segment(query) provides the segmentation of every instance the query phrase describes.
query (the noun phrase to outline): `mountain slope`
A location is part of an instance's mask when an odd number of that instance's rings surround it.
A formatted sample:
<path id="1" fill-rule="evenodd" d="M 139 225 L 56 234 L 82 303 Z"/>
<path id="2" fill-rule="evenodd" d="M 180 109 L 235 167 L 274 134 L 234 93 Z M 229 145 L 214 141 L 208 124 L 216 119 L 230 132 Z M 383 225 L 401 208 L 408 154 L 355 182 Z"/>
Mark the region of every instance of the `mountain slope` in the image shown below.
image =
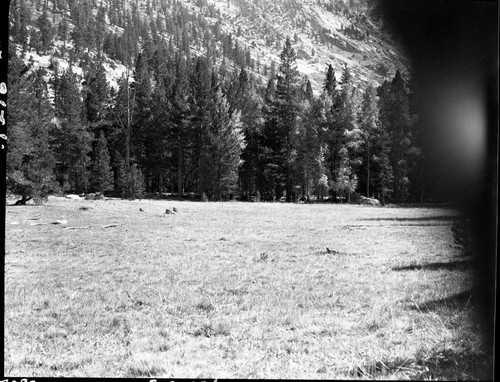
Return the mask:
<path id="1" fill-rule="evenodd" d="M 66 69 L 70 60 L 79 75 L 85 67 L 84 59 L 91 60 L 98 56 L 104 57 L 108 81 L 116 88 L 117 79 L 124 74 L 127 57 L 133 60 L 146 44 L 168 43 L 175 49 L 189 49 L 193 55 L 205 54 L 211 48 L 219 64 L 223 62 L 231 67 L 247 66 L 264 84 L 270 66 L 279 62 L 279 55 L 286 37 L 290 36 L 297 54 L 299 71 L 310 79 L 314 92 L 319 94 L 327 66 L 332 64 L 338 77 L 344 63 L 350 68 L 356 82 L 365 86 L 369 83 L 379 85 L 387 78 L 392 78 L 396 70 L 400 70 L 406 79 L 409 75 L 409 65 L 403 51 L 382 28 L 383 22 L 377 19 L 374 5 L 369 1 L 331 2 L 316 0 L 297 1 L 293 0 L 191 0 L 178 1 L 162 0 L 88 0 L 80 2 L 71 1 L 16 0 L 11 6 L 11 35 L 20 48 L 24 40 L 27 61 L 31 55 L 35 64 L 51 69 L 51 60 L 58 63 L 61 69 Z M 45 12 L 52 28 L 51 46 L 43 52 L 35 48 L 37 36 L 44 34 L 40 20 Z M 21 32 L 24 21 L 27 36 L 23 37 Z"/>
<path id="2" fill-rule="evenodd" d="M 286 36 L 294 37 L 294 47 L 298 55 L 299 70 L 310 78 L 314 90 L 318 91 L 321 87 L 326 66 L 331 63 L 338 74 L 344 63 L 349 66 L 356 80 L 362 83 L 382 83 L 386 77 L 392 77 L 398 68 L 407 76 L 408 72 L 408 63 L 401 48 L 397 46 L 387 33 L 382 32 L 375 21 L 365 15 L 370 10 L 364 2 L 349 7 L 343 6 L 331 7 L 329 2 L 322 2 L 310 0 L 300 1 L 281 0 L 277 1 L 260 0 L 250 2 L 236 1 L 210 0 L 222 14 L 222 24 L 228 33 L 239 36 L 238 41 L 250 47 L 253 56 L 264 62 L 279 62 L 279 53 Z M 350 26 L 354 32 L 350 32 Z"/>

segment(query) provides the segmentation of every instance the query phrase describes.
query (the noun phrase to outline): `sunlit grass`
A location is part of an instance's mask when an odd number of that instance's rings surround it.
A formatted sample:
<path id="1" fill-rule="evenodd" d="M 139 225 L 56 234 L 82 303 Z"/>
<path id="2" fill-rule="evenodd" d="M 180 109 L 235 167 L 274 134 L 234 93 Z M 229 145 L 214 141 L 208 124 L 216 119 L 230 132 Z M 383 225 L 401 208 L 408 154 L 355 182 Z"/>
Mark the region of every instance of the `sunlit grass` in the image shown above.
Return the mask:
<path id="1" fill-rule="evenodd" d="M 393 270 L 406 265 L 455 261 L 460 253 L 448 245 L 453 243 L 450 229 L 455 211 L 444 209 L 403 209 L 337 205 L 309 205 L 177 202 L 144 200 L 71 201 L 54 197 L 44 206 L 7 207 L 5 278 L 5 375 L 113 377 L 258 378 L 415 378 L 428 379 L 481 378 L 479 369 L 442 367 L 439 362 L 464 354 L 479 354 L 478 331 L 473 304 L 445 304 L 429 310 L 424 305 L 470 289 L 473 277 L 469 269 Z M 66 219 L 67 225 L 30 225 Z M 165 208 L 177 207 L 178 215 L 164 215 Z"/>

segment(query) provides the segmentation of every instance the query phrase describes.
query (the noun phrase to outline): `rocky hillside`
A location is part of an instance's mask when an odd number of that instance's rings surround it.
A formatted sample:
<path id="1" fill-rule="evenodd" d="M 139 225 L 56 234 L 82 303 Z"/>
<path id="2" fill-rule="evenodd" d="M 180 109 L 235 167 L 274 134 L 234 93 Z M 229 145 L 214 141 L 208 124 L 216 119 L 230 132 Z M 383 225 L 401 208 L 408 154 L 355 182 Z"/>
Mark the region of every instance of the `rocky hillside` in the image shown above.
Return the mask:
<path id="1" fill-rule="evenodd" d="M 293 37 L 294 47 L 297 53 L 299 70 L 310 78 L 314 90 L 321 89 L 325 68 L 331 63 L 338 74 L 345 62 L 350 67 L 354 77 L 361 83 L 381 83 L 388 77 L 393 77 L 396 70 L 400 69 L 405 77 L 408 73 L 408 64 L 402 51 L 382 28 L 383 22 L 374 18 L 375 9 L 365 1 L 353 2 L 349 5 L 341 1 L 336 2 L 313 0 L 298 1 L 294 0 L 256 0 L 251 2 L 240 0 L 230 1 L 217 0 L 209 2 L 215 5 L 222 15 L 221 24 L 226 32 L 235 35 L 240 43 L 250 48 L 253 57 L 264 63 L 278 62 L 282 44 L 287 36 Z"/>
<path id="2" fill-rule="evenodd" d="M 147 44 L 156 45 L 162 41 L 175 49 L 189 50 L 192 55 L 206 54 L 207 49 L 215 53 L 218 63 L 234 67 L 246 66 L 254 75 L 265 83 L 270 67 L 277 62 L 286 37 L 290 36 L 297 54 L 299 71 L 310 79 L 314 91 L 319 94 L 327 66 L 332 63 L 338 78 L 344 63 L 350 68 L 356 83 L 380 85 L 385 79 L 393 77 L 398 68 L 406 79 L 409 75 L 409 65 L 402 50 L 391 38 L 377 12 L 376 2 L 365 0 L 335 1 L 313 0 L 104 0 L 14 0 L 11 5 L 11 38 L 19 50 L 26 52 L 25 59 L 51 70 L 56 63 L 63 70 L 71 63 L 76 73 L 81 74 L 87 63 L 97 56 L 103 58 L 108 80 L 114 86 L 125 71 L 125 64 L 128 58 L 132 61 Z"/>

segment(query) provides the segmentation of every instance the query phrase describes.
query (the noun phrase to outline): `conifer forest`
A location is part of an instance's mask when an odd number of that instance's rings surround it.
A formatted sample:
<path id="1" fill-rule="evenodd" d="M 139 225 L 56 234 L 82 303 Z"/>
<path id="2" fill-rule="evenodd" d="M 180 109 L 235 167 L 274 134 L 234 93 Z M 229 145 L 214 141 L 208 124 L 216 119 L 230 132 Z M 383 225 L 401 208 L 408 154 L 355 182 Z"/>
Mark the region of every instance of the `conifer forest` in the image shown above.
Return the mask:
<path id="1" fill-rule="evenodd" d="M 397 69 L 380 83 L 359 81 L 347 63 L 325 65 L 320 86 L 314 91 L 307 76 L 299 72 L 297 62 L 296 35 L 275 38 L 270 33 L 267 44 L 279 49 L 278 61 L 260 61 L 240 42 L 241 30 L 235 35 L 222 30 L 218 8 L 204 0 L 194 2 L 203 12 L 189 12 L 189 2 L 166 0 L 129 1 L 15 0 L 10 5 L 9 107 L 10 135 L 7 169 L 9 192 L 42 202 L 50 193 L 81 193 L 100 192 L 112 196 L 132 198 L 150 194 L 169 193 L 213 200 L 322 201 L 348 202 L 360 195 L 377 198 L 383 203 L 419 202 L 437 196 L 421 179 L 424 154 L 419 148 L 416 113 L 412 109 L 411 85 Z M 344 35 L 357 40 L 370 39 L 360 25 L 342 26 Z M 328 11 L 350 15 L 348 3 L 317 2 Z M 314 36 L 319 45 L 327 37 L 320 29 Z M 119 66 L 125 69 L 112 79 L 108 73 Z M 33 57 L 47 57 L 48 65 L 40 65 Z M 285 9 L 291 12 L 295 2 L 282 2 Z M 269 7 L 270 1 L 252 1 L 261 7 Z M 243 11 L 250 12 L 255 8 L 242 6 Z M 352 21 L 361 19 L 353 13 Z"/>

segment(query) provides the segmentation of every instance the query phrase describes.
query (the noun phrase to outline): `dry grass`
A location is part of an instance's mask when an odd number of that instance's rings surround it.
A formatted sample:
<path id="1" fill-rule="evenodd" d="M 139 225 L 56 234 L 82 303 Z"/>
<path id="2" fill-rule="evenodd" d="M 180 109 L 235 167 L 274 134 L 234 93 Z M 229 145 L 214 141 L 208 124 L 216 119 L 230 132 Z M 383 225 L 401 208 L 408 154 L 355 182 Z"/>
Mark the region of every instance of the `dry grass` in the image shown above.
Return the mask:
<path id="1" fill-rule="evenodd" d="M 430 270 L 424 265 L 457 261 L 459 254 L 454 247 L 450 229 L 455 211 L 443 209 L 403 209 L 337 205 L 308 205 L 174 202 L 166 201 L 77 201 L 53 198 L 44 206 L 7 207 L 5 277 L 5 375 L 104 377 L 264 378 L 339 379 L 348 378 L 481 379 L 485 370 L 474 307 L 468 300 L 445 299 L 462 291 L 466 295 L 473 282 L 469 268 L 440 266 Z M 30 225 L 66 219 L 67 225 Z M 178 215 L 165 215 L 164 210 L 176 206 Z"/>

